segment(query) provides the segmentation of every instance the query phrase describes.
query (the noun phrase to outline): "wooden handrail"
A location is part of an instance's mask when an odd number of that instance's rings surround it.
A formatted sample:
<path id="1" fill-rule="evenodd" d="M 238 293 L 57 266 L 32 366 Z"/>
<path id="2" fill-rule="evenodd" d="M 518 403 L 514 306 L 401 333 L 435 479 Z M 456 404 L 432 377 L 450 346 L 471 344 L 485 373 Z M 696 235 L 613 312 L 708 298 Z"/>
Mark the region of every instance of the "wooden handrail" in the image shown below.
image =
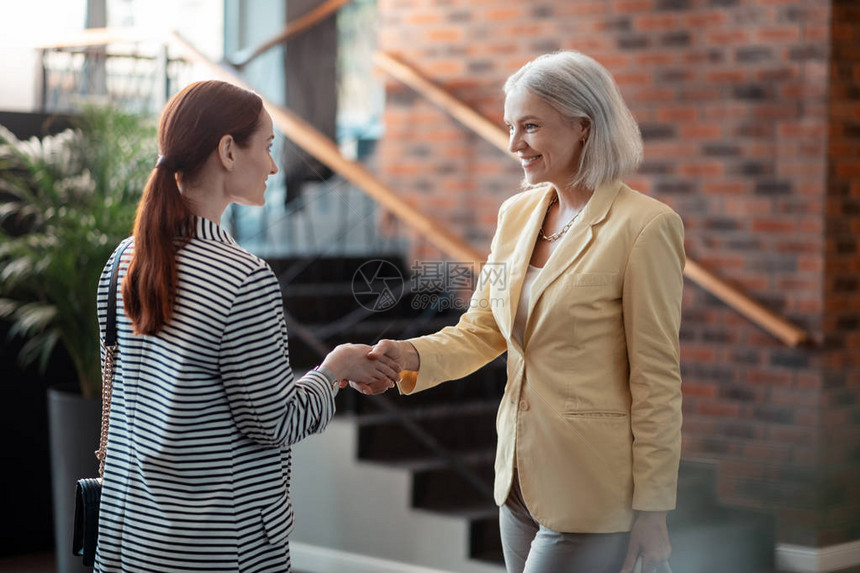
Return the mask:
<path id="1" fill-rule="evenodd" d="M 264 98 L 264 103 L 274 122 L 285 135 L 317 159 L 362 189 L 370 196 L 446 254 L 456 260 L 478 264 L 487 260 L 485 255 L 451 233 L 442 225 L 411 206 L 360 164 L 343 157 L 335 143 L 290 111 Z M 213 62 L 177 33 L 173 32 L 168 36 L 171 46 L 177 48 L 191 61 L 207 67 L 215 77 L 252 90 L 231 68 Z"/>
<path id="2" fill-rule="evenodd" d="M 723 281 L 694 261 L 688 258 L 684 271 L 685 275 L 711 294 L 724 302 L 741 314 L 771 333 L 789 346 L 796 347 L 808 340 L 809 336 L 807 332 L 773 313 Z"/>
<path id="3" fill-rule="evenodd" d="M 464 103 L 405 63 L 389 53 L 379 51 L 374 54 L 374 63 L 383 70 L 392 76 L 413 89 L 447 112 L 465 126 L 508 155 L 508 135 L 495 124 L 481 115 Z"/>
<path id="4" fill-rule="evenodd" d="M 290 22 L 283 28 L 281 32 L 261 44 L 242 59 L 231 63 L 235 67 L 240 70 L 246 66 L 252 61 L 270 49 L 287 41 L 292 37 L 316 24 L 330 15 L 336 12 L 340 7 L 353 1 L 354 0 L 328 0 L 295 20 Z"/>
<path id="5" fill-rule="evenodd" d="M 508 135 L 500 128 L 413 68 L 389 53 L 379 52 L 374 56 L 374 61 L 380 68 L 422 95 L 455 118 L 466 127 L 471 129 L 512 158 L 516 159 L 508 150 Z M 708 271 L 688 257 L 684 271 L 685 276 L 753 322 L 763 328 L 788 346 L 795 347 L 811 339 L 807 332 L 772 312 Z"/>

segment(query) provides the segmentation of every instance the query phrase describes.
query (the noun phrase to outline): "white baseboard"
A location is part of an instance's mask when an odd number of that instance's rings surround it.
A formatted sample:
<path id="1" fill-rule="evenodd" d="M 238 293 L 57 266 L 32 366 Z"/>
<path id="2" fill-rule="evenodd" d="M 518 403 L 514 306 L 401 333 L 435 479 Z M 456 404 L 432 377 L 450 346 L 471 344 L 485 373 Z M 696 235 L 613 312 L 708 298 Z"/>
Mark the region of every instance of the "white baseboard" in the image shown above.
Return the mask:
<path id="1" fill-rule="evenodd" d="M 847 543 L 819 548 L 810 547 L 787 544 L 776 544 L 776 564 L 778 569 L 790 572 L 805 573 L 827 573 L 855 566 L 860 565 L 860 540 Z"/>
<path id="2" fill-rule="evenodd" d="M 290 542 L 290 549 L 292 568 L 309 573 L 450 573 L 439 569 L 433 569 L 385 559 L 358 554 L 296 542 Z"/>

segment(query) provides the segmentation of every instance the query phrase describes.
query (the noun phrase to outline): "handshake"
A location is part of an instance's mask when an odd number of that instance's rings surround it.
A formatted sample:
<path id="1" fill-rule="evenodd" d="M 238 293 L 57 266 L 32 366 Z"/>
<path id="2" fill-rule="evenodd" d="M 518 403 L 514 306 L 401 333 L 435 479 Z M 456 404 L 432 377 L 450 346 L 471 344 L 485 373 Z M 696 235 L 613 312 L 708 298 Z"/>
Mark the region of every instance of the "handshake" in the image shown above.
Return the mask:
<path id="1" fill-rule="evenodd" d="M 380 394 L 393 387 L 400 379 L 400 373 L 404 370 L 417 370 L 419 366 L 419 356 L 413 345 L 409 342 L 384 339 L 372 347 L 364 344 L 343 344 L 338 346 L 327 355 L 321 365 L 330 370 L 343 388 L 348 385 L 364 394 Z"/>

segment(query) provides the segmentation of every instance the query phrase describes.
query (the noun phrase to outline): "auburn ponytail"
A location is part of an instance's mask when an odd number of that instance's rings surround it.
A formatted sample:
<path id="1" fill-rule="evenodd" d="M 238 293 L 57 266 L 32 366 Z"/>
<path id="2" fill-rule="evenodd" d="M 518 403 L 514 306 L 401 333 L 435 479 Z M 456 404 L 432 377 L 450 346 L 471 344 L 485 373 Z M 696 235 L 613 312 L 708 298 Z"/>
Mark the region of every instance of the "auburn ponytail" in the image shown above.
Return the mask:
<path id="1" fill-rule="evenodd" d="M 125 312 L 132 322 L 135 334 L 156 334 L 172 317 L 178 281 L 176 254 L 184 241 L 188 240 L 194 228 L 194 219 L 185 199 L 180 193 L 173 171 L 161 166 L 153 171 L 147 184 L 137 210 L 134 228 L 134 255 L 122 287 Z"/>
<path id="2" fill-rule="evenodd" d="M 206 81 L 191 84 L 170 99 L 162 114 L 159 129 L 159 147 L 162 154 L 146 185 L 137 210 L 134 226 L 134 255 L 122 286 L 125 313 L 131 319 L 135 334 L 156 334 L 171 320 L 178 294 L 179 275 L 176 254 L 194 235 L 196 229 L 195 218 L 190 205 L 180 191 L 177 180 L 190 181 L 197 176 L 224 135 L 231 135 L 238 145 L 244 146 L 258 127 L 263 100 L 256 94 L 225 82 Z"/>

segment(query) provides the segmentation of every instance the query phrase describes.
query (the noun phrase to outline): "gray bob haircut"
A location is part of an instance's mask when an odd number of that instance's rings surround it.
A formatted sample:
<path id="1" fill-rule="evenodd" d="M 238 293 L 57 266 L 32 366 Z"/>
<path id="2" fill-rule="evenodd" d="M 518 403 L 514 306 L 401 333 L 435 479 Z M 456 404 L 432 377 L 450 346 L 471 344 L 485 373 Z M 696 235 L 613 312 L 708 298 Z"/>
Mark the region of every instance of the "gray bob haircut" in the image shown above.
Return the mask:
<path id="1" fill-rule="evenodd" d="M 589 134 L 581 156 L 579 169 L 572 183 L 593 190 L 602 184 L 620 179 L 637 168 L 642 159 L 643 147 L 640 130 L 611 75 L 604 67 L 593 59 L 577 51 L 562 51 L 543 55 L 531 61 L 509 77 L 504 86 L 505 95 L 519 87 L 525 88 L 542 98 L 565 117 L 572 121 L 583 118 L 587 119 L 590 126 Z"/>

